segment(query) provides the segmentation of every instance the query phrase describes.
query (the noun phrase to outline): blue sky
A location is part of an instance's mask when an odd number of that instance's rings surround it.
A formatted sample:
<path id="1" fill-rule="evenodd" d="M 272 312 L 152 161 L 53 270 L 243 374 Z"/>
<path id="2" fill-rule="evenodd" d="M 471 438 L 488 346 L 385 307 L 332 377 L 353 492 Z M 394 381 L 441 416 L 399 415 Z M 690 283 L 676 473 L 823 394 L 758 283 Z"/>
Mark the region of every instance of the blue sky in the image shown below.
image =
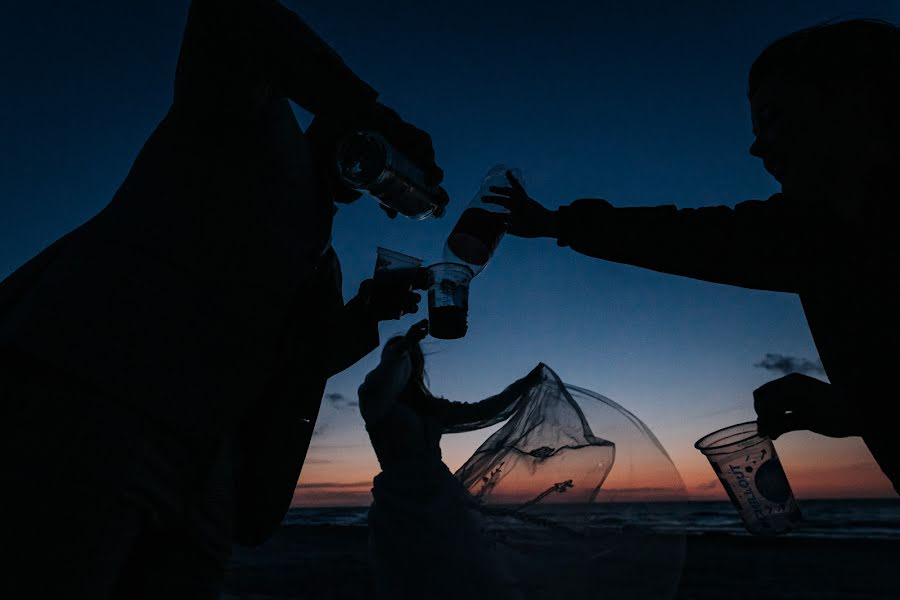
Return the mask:
<path id="1" fill-rule="evenodd" d="M 438 259 L 446 236 L 491 164 L 502 162 L 521 168 L 530 194 L 552 208 L 582 197 L 603 197 L 620 206 L 672 203 L 685 207 L 734 203 L 775 193 L 778 185 L 746 151 L 753 139 L 745 94 L 748 65 L 768 42 L 793 30 L 835 17 L 876 16 L 900 22 L 900 2 L 570 2 L 316 2 L 288 2 L 380 93 L 382 101 L 431 134 L 452 201 L 445 219 L 421 222 L 386 220 L 369 197 L 339 210 L 333 240 L 343 263 L 346 299 L 372 271 L 378 244 L 432 261 Z M 584 257 L 548 241 L 505 238 L 492 261 L 472 284 L 469 335 L 460 341 L 428 341 L 433 391 L 456 400 L 475 400 L 495 392 L 543 361 L 565 380 L 609 396 L 642 418 L 655 432 L 685 475 L 708 468 L 691 443 L 712 429 L 752 418 L 752 390 L 778 374 L 753 366 L 768 353 L 817 358 L 798 299 L 794 295 L 746 290 L 670 276 Z M 0 102 L 0 274 L 5 276 L 46 245 L 96 213 L 109 201 L 143 143 L 169 105 L 174 67 L 188 2 L 14 3 L 0 25 L 0 63 L 6 84 Z M 358 413 L 326 401 L 311 464 L 301 480 L 341 480 L 375 468 Z M 869 460 L 859 442 L 818 440 L 804 433 L 778 440 L 786 465 L 812 465 L 822 452 L 856 465 Z M 378 357 L 376 352 L 329 382 L 328 391 L 350 397 Z M 454 467 L 473 449 L 470 441 L 447 440 L 447 461 Z M 425 315 L 382 325 L 384 339 Z M 296 111 L 303 125 L 310 116 Z"/>

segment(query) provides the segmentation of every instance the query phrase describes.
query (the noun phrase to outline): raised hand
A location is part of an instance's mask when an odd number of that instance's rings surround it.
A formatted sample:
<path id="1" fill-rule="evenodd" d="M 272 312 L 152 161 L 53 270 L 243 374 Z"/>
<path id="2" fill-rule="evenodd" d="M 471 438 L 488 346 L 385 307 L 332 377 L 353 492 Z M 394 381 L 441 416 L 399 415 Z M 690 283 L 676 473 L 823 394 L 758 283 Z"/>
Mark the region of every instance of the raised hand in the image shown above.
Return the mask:
<path id="1" fill-rule="evenodd" d="M 294 176 L 297 164 L 306 160 L 300 149 L 303 145 L 300 129 L 287 107 L 288 98 L 316 116 L 309 130 L 316 168 L 337 202 L 352 202 L 361 194 L 337 182 L 334 150 L 339 139 L 353 130 L 370 129 L 379 133 L 424 172 L 427 185 L 440 186 L 444 172 L 436 165 L 431 136 L 403 120 L 395 111 L 376 101 L 378 93 L 353 72 L 342 60 L 298 15 L 274 0 L 192 0 L 176 72 L 174 107 L 184 123 L 205 132 L 220 132 L 231 124 L 242 124 L 251 130 L 258 130 L 260 121 L 278 122 L 269 135 L 271 145 L 278 148 L 280 171 L 273 175 L 275 179 L 287 179 Z M 387 208 L 387 216 L 396 216 Z"/>
<path id="2" fill-rule="evenodd" d="M 423 172 L 427 186 L 438 187 L 443 180 L 444 172 L 436 163 L 432 140 L 429 134 L 406 122 L 393 110 L 379 103 L 375 103 L 369 109 L 349 114 L 341 118 L 316 116 L 306 132 L 311 141 L 320 166 L 320 171 L 326 176 L 337 202 L 351 202 L 359 197 L 360 193 L 348 187 L 339 177 L 334 159 L 338 143 L 345 136 L 356 130 L 371 130 L 382 134 L 384 138 Z M 382 205 L 384 212 L 391 218 L 396 217 L 397 211 Z M 446 191 L 439 187 L 441 193 L 446 197 Z"/>
<path id="3" fill-rule="evenodd" d="M 379 321 L 400 319 L 403 315 L 417 313 L 418 305 L 421 300 L 421 295 L 412 291 L 410 282 L 376 278 L 363 281 L 360 286 L 358 296 L 362 298 L 372 317 Z"/>
<path id="4" fill-rule="evenodd" d="M 483 196 L 482 200 L 487 203 L 496 204 L 505 208 L 510 212 L 505 217 L 508 228 L 508 232 L 514 235 L 527 238 L 548 237 L 557 237 L 557 213 L 546 208 L 529 196 L 520 182 L 513 176 L 511 172 L 507 171 L 506 175 L 511 187 L 492 186 L 488 189 L 497 196 Z"/>
<path id="5" fill-rule="evenodd" d="M 416 323 L 409 328 L 405 335 L 406 339 L 413 343 L 421 342 L 429 333 L 429 321 L 425 319 Z"/>
<path id="6" fill-rule="evenodd" d="M 754 404 L 758 417 L 758 429 L 760 434 L 774 439 L 787 432 L 799 430 L 808 430 L 831 437 L 844 437 L 863 434 L 862 416 L 859 408 L 837 393 L 833 386 L 818 379 L 797 373 L 793 373 L 765 384 L 754 391 Z"/>

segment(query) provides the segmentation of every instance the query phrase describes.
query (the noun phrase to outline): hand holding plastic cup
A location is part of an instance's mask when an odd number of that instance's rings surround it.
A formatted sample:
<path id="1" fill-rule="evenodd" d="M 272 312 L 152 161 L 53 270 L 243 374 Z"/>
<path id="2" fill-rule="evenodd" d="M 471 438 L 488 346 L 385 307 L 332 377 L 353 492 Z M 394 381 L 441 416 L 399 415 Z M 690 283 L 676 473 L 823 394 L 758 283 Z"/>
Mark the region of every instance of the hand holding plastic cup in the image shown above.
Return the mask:
<path id="1" fill-rule="evenodd" d="M 787 532 L 794 528 L 801 518 L 800 511 L 771 439 L 758 434 L 756 421 L 752 421 L 725 428 L 706 435 L 695 443 L 695 447 L 707 457 L 734 506 L 738 511 L 748 532 L 758 535 L 773 535 Z"/>

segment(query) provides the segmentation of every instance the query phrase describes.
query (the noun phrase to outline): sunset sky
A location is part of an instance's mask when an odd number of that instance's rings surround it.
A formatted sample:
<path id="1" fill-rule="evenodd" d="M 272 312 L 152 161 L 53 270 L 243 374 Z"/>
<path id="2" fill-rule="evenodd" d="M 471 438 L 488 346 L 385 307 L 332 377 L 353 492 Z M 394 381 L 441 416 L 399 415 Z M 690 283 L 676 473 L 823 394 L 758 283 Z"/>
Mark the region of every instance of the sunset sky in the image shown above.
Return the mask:
<path id="1" fill-rule="evenodd" d="M 343 264 L 345 300 L 372 271 L 379 244 L 433 262 L 440 258 L 444 240 L 488 168 L 499 161 L 522 169 L 529 194 L 552 208 L 582 197 L 601 197 L 621 206 L 674 203 L 681 207 L 728 204 L 771 195 L 779 188 L 747 150 L 752 140 L 745 86 L 749 64 L 768 42 L 793 30 L 833 18 L 872 16 L 900 22 L 899 1 L 619 2 L 378 2 L 288 1 L 380 95 L 382 101 L 431 134 L 452 202 L 444 220 L 387 220 L 369 197 L 339 210 L 332 239 Z M 751 390 L 781 374 L 767 353 L 816 363 L 817 355 L 797 296 L 710 284 L 587 258 L 548 241 L 505 238 L 492 261 L 472 284 L 468 335 L 460 341 L 425 341 L 432 391 L 453 400 L 474 401 L 493 394 L 543 361 L 569 383 L 607 395 L 643 420 L 667 449 L 694 499 L 725 499 L 705 458 L 692 447 L 695 440 L 714 429 L 754 418 Z M 4 277 L 41 249 L 97 212 L 110 200 L 143 143 L 166 110 L 188 1 L 12 3 L 0 24 L 0 62 L 6 83 L 0 102 L 0 275 Z M 329 382 L 312 448 L 295 497 L 295 504 L 367 504 L 377 465 L 355 403 L 357 387 L 379 359 L 375 352 Z M 833 440 L 796 432 L 775 442 L 794 490 L 799 498 L 893 496 L 893 492 L 859 439 Z M 447 436 L 443 444 L 447 465 L 458 468 L 488 433 Z M 426 315 L 420 314 L 381 325 L 383 341 Z M 301 125 L 311 118 L 297 109 Z"/>

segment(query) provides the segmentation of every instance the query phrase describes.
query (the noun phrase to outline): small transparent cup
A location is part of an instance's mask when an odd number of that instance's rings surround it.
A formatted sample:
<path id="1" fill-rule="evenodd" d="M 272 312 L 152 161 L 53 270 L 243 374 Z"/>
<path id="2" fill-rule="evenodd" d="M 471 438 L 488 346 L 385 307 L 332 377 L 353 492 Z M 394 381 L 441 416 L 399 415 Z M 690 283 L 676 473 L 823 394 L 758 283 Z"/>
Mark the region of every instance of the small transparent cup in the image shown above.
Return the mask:
<path id="1" fill-rule="evenodd" d="M 374 273 L 374 278 L 383 281 L 409 282 L 411 290 L 418 278 L 417 275 L 422 264 L 422 260 L 396 251 L 381 247 L 377 247 L 375 268 Z"/>
<path id="2" fill-rule="evenodd" d="M 787 532 L 795 528 L 801 519 L 800 511 L 771 439 L 758 434 L 756 421 L 752 421 L 725 428 L 706 435 L 695 443 L 695 447 L 707 457 L 734 506 L 738 511 L 747 531 L 755 535 L 775 535 Z"/>
<path id="3" fill-rule="evenodd" d="M 443 262 L 432 265 L 427 268 L 429 273 L 428 282 L 429 332 L 432 337 L 442 339 L 458 339 L 464 337 L 467 331 L 469 285 L 475 273 L 467 265 Z"/>

